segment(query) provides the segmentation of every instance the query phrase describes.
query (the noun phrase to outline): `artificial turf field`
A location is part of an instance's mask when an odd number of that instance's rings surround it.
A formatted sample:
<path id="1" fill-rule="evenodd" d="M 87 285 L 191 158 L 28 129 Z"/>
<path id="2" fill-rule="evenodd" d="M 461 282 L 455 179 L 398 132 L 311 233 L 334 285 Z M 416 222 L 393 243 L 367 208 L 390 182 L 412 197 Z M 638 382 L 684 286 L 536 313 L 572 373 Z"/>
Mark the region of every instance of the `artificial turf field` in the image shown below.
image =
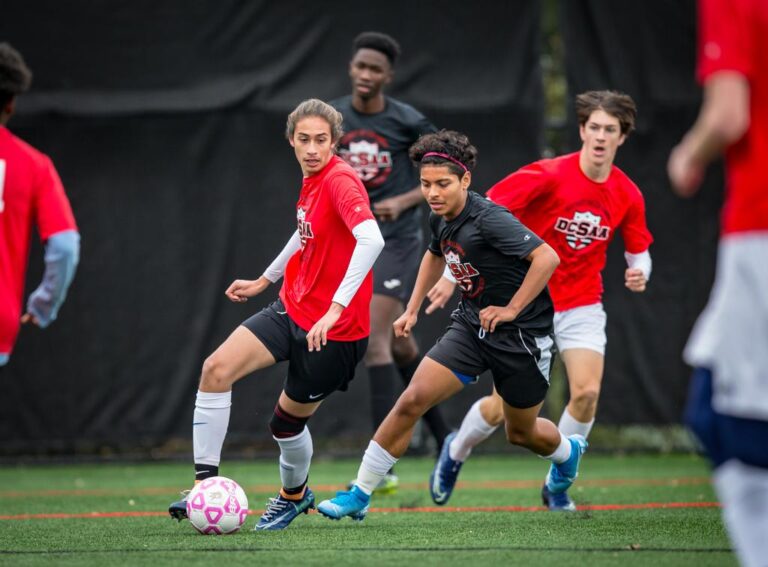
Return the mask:
<path id="1" fill-rule="evenodd" d="M 473 456 L 462 470 L 458 487 L 446 507 L 433 507 L 426 485 L 433 460 L 407 457 L 396 467 L 402 485 L 395 495 L 375 496 L 368 517 L 362 522 L 328 520 L 315 512 L 298 518 L 282 532 L 251 532 L 268 497 L 275 495 L 279 482 L 276 460 L 223 463 L 221 474 L 236 479 L 247 491 L 252 515 L 241 532 L 228 536 L 199 536 L 186 521 L 180 524 L 167 517 L 166 507 L 191 480 L 191 465 L 172 463 L 0 467 L 0 565 L 313 565 L 492 565 L 576 566 L 625 565 L 682 566 L 737 565 L 723 527 L 706 465 L 700 458 L 691 455 L 617 456 L 586 454 L 578 481 L 571 493 L 581 511 L 574 513 L 549 513 L 540 508 L 539 489 L 547 464 L 534 456 Z M 309 482 L 320 502 L 341 488 L 357 472 L 358 460 L 314 461 Z"/>

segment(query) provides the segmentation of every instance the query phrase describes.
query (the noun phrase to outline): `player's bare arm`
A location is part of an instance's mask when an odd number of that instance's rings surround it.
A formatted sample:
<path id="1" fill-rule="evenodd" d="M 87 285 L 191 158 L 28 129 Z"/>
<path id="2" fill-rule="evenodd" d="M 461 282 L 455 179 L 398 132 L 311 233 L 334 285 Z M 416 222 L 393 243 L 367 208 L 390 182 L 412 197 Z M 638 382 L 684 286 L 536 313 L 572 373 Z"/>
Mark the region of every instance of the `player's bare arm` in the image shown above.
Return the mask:
<path id="1" fill-rule="evenodd" d="M 423 200 L 420 186 L 417 186 L 408 192 L 379 201 L 372 205 L 372 210 L 378 219 L 383 222 L 394 222 L 405 211 L 420 204 Z"/>
<path id="2" fill-rule="evenodd" d="M 431 302 L 424 311 L 428 315 L 434 312 L 438 309 L 443 309 L 453 295 L 456 287 L 456 280 L 450 277 L 450 272 L 446 271 L 436 284 L 430 290 L 427 295 L 427 299 Z"/>
<path id="3" fill-rule="evenodd" d="M 535 249 L 526 259 L 531 265 L 520 287 L 506 306 L 489 306 L 479 312 L 480 323 L 485 332 L 494 332 L 497 325 L 504 322 L 513 321 L 522 310 L 536 297 L 541 293 L 560 262 L 559 255 L 548 245 L 544 243 Z"/>
<path id="4" fill-rule="evenodd" d="M 673 189 L 680 197 L 690 197 L 697 192 L 702 181 L 707 164 L 722 152 L 724 148 L 738 141 L 747 132 L 750 122 L 749 107 L 750 88 L 747 80 L 740 72 L 722 71 L 710 77 L 705 87 L 703 107 L 697 121 L 678 146 L 673 149 L 667 167 Z"/>
<path id="5" fill-rule="evenodd" d="M 393 324 L 394 332 L 397 337 L 408 337 L 411 329 L 417 324 L 418 312 L 426 296 L 427 292 L 437 281 L 441 277 L 445 263 L 443 259 L 435 254 L 428 250 L 423 257 L 412 294 L 405 311 Z"/>
<path id="6" fill-rule="evenodd" d="M 255 280 L 245 280 L 237 279 L 225 290 L 225 295 L 232 301 L 236 303 L 244 303 L 250 298 L 262 293 L 271 283 L 264 275 Z"/>

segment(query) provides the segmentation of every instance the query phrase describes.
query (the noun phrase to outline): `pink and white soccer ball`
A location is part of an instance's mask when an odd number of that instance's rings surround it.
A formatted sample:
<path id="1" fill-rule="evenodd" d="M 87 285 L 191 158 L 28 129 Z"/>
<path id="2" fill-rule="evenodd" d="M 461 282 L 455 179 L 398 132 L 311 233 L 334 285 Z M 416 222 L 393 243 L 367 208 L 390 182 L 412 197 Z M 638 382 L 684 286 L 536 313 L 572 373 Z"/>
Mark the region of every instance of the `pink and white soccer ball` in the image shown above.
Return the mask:
<path id="1" fill-rule="evenodd" d="M 199 532 L 206 535 L 212 534 L 216 535 L 229 534 L 238 531 L 245 521 L 248 514 L 248 502 L 245 492 L 235 481 L 225 477 L 218 476 L 203 480 L 192 489 L 187 498 L 187 515 L 194 528 Z"/>

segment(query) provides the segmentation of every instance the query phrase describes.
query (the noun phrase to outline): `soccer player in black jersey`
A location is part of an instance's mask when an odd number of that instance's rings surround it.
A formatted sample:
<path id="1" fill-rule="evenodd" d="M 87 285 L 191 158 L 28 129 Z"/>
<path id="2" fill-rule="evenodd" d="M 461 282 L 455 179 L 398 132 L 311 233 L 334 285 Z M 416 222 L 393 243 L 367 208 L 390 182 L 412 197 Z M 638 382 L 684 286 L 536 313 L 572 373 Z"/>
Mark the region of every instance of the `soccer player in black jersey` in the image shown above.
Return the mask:
<path id="1" fill-rule="evenodd" d="M 442 131 L 424 136 L 410 148 L 410 158 L 419 166 L 422 192 L 430 207 L 431 243 L 422 260 L 413 293 L 403 315 L 394 323 L 395 335 L 407 337 L 417 320 L 417 314 L 428 292 L 448 265 L 463 292 L 459 306 L 452 315 L 452 325 L 423 359 L 410 384 L 377 431 L 366 451 L 353 488 L 319 504 L 318 511 L 334 520 L 346 516 L 362 521 L 367 512 L 371 492 L 405 451 L 417 420 L 432 406 L 452 396 L 487 370 L 491 370 L 495 387 L 504 401 L 505 431 L 510 442 L 527 448 L 552 462 L 546 483 L 554 494 L 568 490 L 576 477 L 580 458 L 587 445 L 583 435 L 563 436 L 552 421 L 538 417 L 549 383 L 554 309 L 546 284 L 560 261 L 553 249 L 521 223 L 508 210 L 468 191 L 477 153 L 465 135 L 452 131 Z"/>
<path id="2" fill-rule="evenodd" d="M 353 167 L 368 192 L 372 208 L 385 242 L 385 247 L 374 266 L 374 294 L 371 303 L 371 332 L 364 362 L 368 370 L 371 398 L 372 431 L 376 430 L 391 409 L 400 390 L 397 386 L 402 381 L 407 385 L 422 358 L 414 336 L 395 337 L 391 325 L 402 313 L 412 290 L 423 248 L 422 215 L 423 200 L 416 171 L 408 155 L 409 148 L 421 135 L 435 132 L 436 128 L 422 113 L 406 103 L 385 95 L 384 90 L 393 78 L 395 65 L 400 54 L 399 43 L 388 34 L 367 30 L 354 39 L 349 71 L 353 92 L 330 102 L 344 117 L 344 134 L 338 143 L 338 154 Z M 424 419 L 436 442 L 438 453 L 450 430 L 437 407 L 426 413 Z M 397 486 L 397 478 L 389 473 L 376 492 L 390 492 Z"/>

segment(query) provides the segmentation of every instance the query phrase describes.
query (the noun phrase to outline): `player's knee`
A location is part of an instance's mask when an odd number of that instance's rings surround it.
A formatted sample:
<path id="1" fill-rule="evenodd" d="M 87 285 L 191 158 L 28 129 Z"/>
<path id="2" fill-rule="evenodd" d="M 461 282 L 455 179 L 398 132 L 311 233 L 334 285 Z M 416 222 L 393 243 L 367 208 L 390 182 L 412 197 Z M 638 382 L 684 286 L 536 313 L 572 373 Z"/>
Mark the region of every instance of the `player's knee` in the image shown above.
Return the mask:
<path id="1" fill-rule="evenodd" d="M 600 390 L 599 386 L 589 386 L 576 392 L 572 393 L 572 402 L 578 407 L 585 410 L 595 408 L 599 398 Z"/>
<path id="2" fill-rule="evenodd" d="M 392 355 L 396 364 L 399 366 L 405 366 L 418 357 L 419 353 L 418 347 L 411 336 L 408 341 L 398 340 L 393 341 L 392 346 Z"/>
<path id="3" fill-rule="evenodd" d="M 429 409 L 429 405 L 425 397 L 416 388 L 407 388 L 400 397 L 395 405 L 393 411 L 403 417 L 415 420 L 419 418 Z"/>
<path id="4" fill-rule="evenodd" d="M 388 364 L 392 363 L 391 343 L 383 335 L 372 335 L 369 337 L 369 341 L 364 360 L 365 366 L 376 366 Z"/>
<path id="5" fill-rule="evenodd" d="M 508 424 L 506 426 L 505 431 L 508 442 L 512 444 L 525 447 L 529 445 L 532 439 L 533 431 L 531 427 L 524 427 L 514 424 Z"/>
<path id="6" fill-rule="evenodd" d="M 483 418 L 489 425 L 496 426 L 500 425 L 504 421 L 503 406 L 500 398 L 493 396 L 487 396 L 481 401 L 480 412 Z"/>
<path id="7" fill-rule="evenodd" d="M 200 389 L 204 391 L 214 392 L 225 391 L 229 390 L 234 380 L 231 371 L 227 368 L 227 364 L 221 357 L 214 353 L 204 360 L 200 383 Z"/>
<path id="8" fill-rule="evenodd" d="M 294 437 L 303 431 L 309 418 L 310 417 L 300 417 L 292 415 L 283 409 L 278 403 L 275 407 L 272 416 L 268 425 L 270 431 L 275 438 L 280 439 L 284 439 Z"/>

